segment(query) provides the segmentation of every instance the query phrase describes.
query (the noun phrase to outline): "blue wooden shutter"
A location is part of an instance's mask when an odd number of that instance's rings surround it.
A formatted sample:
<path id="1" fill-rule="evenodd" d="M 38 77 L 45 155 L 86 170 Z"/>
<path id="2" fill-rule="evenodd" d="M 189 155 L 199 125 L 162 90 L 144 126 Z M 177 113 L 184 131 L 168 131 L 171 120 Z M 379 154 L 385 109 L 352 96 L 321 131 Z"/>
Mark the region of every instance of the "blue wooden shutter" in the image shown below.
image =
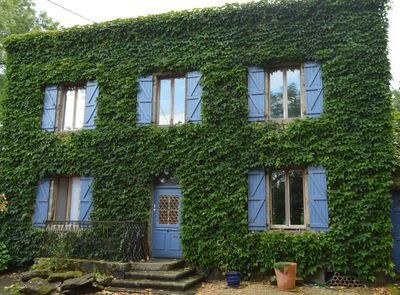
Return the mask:
<path id="1" fill-rule="evenodd" d="M 36 194 L 36 199 L 34 211 L 33 225 L 37 227 L 43 227 L 46 225 L 46 221 L 48 216 L 49 203 L 51 184 L 51 180 L 47 179 L 42 179 L 38 184 Z"/>
<path id="2" fill-rule="evenodd" d="M 95 127 L 95 119 L 97 107 L 96 102 L 97 104 L 97 99 L 99 92 L 99 87 L 97 82 L 95 81 L 88 81 L 86 87 L 85 107 L 84 118 L 84 129 L 94 129 Z"/>
<path id="3" fill-rule="evenodd" d="M 328 209 L 327 190 L 326 171 L 321 167 L 308 167 L 308 194 L 309 204 L 310 226 L 311 229 L 317 231 L 328 231 Z"/>
<path id="4" fill-rule="evenodd" d="M 44 103 L 42 117 L 41 127 L 45 130 L 50 132 L 54 132 L 55 131 L 56 123 L 56 118 L 57 98 L 58 90 L 57 86 L 53 85 L 49 86 L 45 87 L 44 99 Z"/>
<path id="5" fill-rule="evenodd" d="M 322 72 L 321 65 L 317 62 L 306 62 L 304 67 L 305 71 L 305 80 L 306 102 L 306 112 L 308 117 L 318 117 L 323 111 L 323 93 Z"/>
<path id="6" fill-rule="evenodd" d="M 264 69 L 257 67 L 249 67 L 248 70 L 248 121 L 263 121 L 265 118 L 265 76 Z"/>
<path id="7" fill-rule="evenodd" d="M 248 178 L 248 226 L 249 230 L 265 230 L 267 227 L 267 222 L 266 199 L 267 195 L 265 177 L 265 172 L 260 169 L 258 170 L 253 170 L 249 171 Z"/>
<path id="8" fill-rule="evenodd" d="M 90 214 L 92 210 L 92 201 L 93 181 L 93 177 L 81 177 L 81 181 L 80 202 L 80 221 L 89 221 L 90 219 Z"/>
<path id="9" fill-rule="evenodd" d="M 153 93 L 152 95 L 153 89 L 153 75 L 142 77 L 139 78 L 139 90 L 137 100 L 137 122 L 140 124 L 152 124 L 152 107 Z"/>
<path id="10" fill-rule="evenodd" d="M 186 81 L 187 85 L 186 90 L 186 122 L 201 122 L 201 102 L 202 88 L 200 84 L 201 74 L 199 71 L 194 71 L 186 73 Z"/>

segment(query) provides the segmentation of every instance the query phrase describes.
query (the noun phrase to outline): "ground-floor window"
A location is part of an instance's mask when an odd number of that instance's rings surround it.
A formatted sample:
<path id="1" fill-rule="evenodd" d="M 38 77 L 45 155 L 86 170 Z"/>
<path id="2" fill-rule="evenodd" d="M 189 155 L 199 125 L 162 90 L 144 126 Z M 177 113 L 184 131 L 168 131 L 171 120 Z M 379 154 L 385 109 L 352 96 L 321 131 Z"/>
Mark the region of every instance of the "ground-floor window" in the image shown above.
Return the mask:
<path id="1" fill-rule="evenodd" d="M 73 177 L 63 176 L 55 178 L 51 182 L 51 190 L 48 216 L 48 220 L 55 221 L 79 221 L 80 197 L 81 185 L 81 181 L 80 177 Z"/>
<path id="2" fill-rule="evenodd" d="M 93 177 L 83 176 L 58 175 L 43 179 L 38 183 L 36 195 L 36 199 L 34 211 L 34 218 L 33 222 L 35 226 L 44 227 L 48 221 L 55 222 L 65 222 L 86 221 L 90 221 L 90 214 L 92 210 L 92 197 Z"/>
<path id="3" fill-rule="evenodd" d="M 305 198 L 306 194 L 304 174 L 303 170 L 279 170 L 270 172 L 268 176 L 268 185 L 270 193 L 270 218 L 272 228 L 290 228 L 294 227 L 297 228 L 305 226 Z"/>

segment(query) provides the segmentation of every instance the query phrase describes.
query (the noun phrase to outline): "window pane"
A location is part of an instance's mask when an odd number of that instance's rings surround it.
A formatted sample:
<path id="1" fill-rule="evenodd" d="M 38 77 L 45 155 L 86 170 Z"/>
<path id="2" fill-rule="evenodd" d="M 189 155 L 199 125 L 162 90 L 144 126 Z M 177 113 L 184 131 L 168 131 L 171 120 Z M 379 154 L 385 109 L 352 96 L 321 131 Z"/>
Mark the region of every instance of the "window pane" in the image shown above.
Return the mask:
<path id="1" fill-rule="evenodd" d="M 70 215 L 69 220 L 74 221 L 79 221 L 79 209 L 80 197 L 81 181 L 80 177 L 73 177 L 72 180 L 72 192 L 71 196 Z"/>
<path id="2" fill-rule="evenodd" d="M 272 224 L 283 225 L 285 224 L 285 173 L 282 171 L 272 172 L 272 176 L 271 178 L 272 182 L 271 186 L 272 188 Z"/>
<path id="3" fill-rule="evenodd" d="M 184 123 L 185 121 L 185 78 L 176 78 L 174 81 L 174 114 L 173 123 L 175 124 Z"/>
<path id="4" fill-rule="evenodd" d="M 283 118 L 283 72 L 281 70 L 270 73 L 270 104 L 271 118 Z"/>
<path id="5" fill-rule="evenodd" d="M 75 92 L 73 88 L 68 88 L 65 95 L 64 115 L 63 122 L 63 126 L 62 130 L 67 131 L 73 130 L 73 124 L 74 108 Z"/>
<path id="6" fill-rule="evenodd" d="M 58 192 L 56 200 L 56 221 L 65 221 L 67 216 L 68 195 L 69 179 L 64 177 L 60 177 L 58 183 L 58 188 L 57 192 Z"/>
<path id="7" fill-rule="evenodd" d="M 85 99 L 86 91 L 84 87 L 80 87 L 82 88 L 78 88 L 78 92 L 76 109 L 75 128 L 75 129 L 79 129 L 83 128 L 84 120 L 85 103 Z"/>
<path id="8" fill-rule="evenodd" d="M 164 80 L 160 80 L 160 94 L 159 115 L 159 125 L 168 125 L 170 124 L 171 114 L 170 110 L 171 102 L 171 80 L 169 79 L 162 79 Z"/>
<path id="9" fill-rule="evenodd" d="M 300 70 L 298 69 L 294 69 L 292 70 L 288 70 L 287 73 L 287 85 L 288 107 L 288 117 L 291 118 L 296 117 L 300 117 L 301 115 L 301 111 L 300 88 Z"/>
<path id="10" fill-rule="evenodd" d="M 292 171 L 289 173 L 290 199 L 290 221 L 291 225 L 304 225 L 304 213 L 303 190 L 303 176 L 301 171 Z"/>

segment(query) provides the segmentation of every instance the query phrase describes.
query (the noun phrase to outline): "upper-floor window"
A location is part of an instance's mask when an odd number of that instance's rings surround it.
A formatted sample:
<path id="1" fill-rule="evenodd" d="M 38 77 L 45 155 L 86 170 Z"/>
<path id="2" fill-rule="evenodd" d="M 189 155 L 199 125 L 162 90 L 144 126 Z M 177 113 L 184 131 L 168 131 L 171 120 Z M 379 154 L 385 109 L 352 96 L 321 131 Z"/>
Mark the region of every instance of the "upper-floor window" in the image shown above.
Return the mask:
<path id="1" fill-rule="evenodd" d="M 88 82 L 83 84 L 69 84 L 53 85 L 45 87 L 44 104 L 42 116 L 42 129 L 52 132 L 55 131 L 73 131 L 83 129 L 93 129 L 95 126 L 95 120 L 97 109 L 96 103 L 99 90 L 97 82 Z"/>
<path id="2" fill-rule="evenodd" d="M 315 62 L 308 62 L 301 64 L 269 68 L 248 67 L 248 117 L 249 121 L 279 120 L 289 120 L 294 118 L 309 117 L 317 117 L 322 113 L 323 105 L 323 93 L 321 65 Z"/>
<path id="3" fill-rule="evenodd" d="M 64 175 L 60 175 L 41 180 L 38 185 L 36 195 L 36 200 L 34 214 L 34 226 L 45 226 L 46 222 L 50 221 L 57 222 L 80 221 L 88 221 L 90 218 L 90 213 L 92 209 L 92 191 L 93 177 L 85 177 Z"/>
<path id="4" fill-rule="evenodd" d="M 302 117 L 304 110 L 304 97 L 302 89 L 302 84 L 303 86 L 301 71 L 300 67 L 293 67 L 291 68 L 284 68 L 269 70 L 268 75 L 268 90 L 267 99 L 268 97 L 267 106 L 268 106 L 267 113 L 267 118 L 276 119 L 286 119 Z"/>
<path id="5" fill-rule="evenodd" d="M 200 83 L 201 73 L 197 71 L 193 71 L 182 75 L 163 75 L 165 74 L 144 76 L 139 78 L 139 86 L 137 100 L 137 122 L 140 124 L 149 124 L 153 123 L 160 126 L 168 126 L 190 122 L 197 123 L 201 121 L 201 102 L 202 88 Z"/>
<path id="6" fill-rule="evenodd" d="M 85 101 L 86 88 L 85 85 L 73 85 L 71 86 L 66 86 L 62 87 L 61 92 L 61 98 L 59 101 L 59 108 L 58 117 L 58 126 L 60 126 L 59 131 L 72 131 L 82 129 L 84 121 Z"/>
<path id="7" fill-rule="evenodd" d="M 158 79 L 157 88 L 157 98 L 158 100 L 156 112 L 156 119 L 157 125 L 171 125 L 180 124 L 185 122 L 185 91 L 186 81 L 185 77 L 171 77 L 169 78 L 162 78 Z"/>

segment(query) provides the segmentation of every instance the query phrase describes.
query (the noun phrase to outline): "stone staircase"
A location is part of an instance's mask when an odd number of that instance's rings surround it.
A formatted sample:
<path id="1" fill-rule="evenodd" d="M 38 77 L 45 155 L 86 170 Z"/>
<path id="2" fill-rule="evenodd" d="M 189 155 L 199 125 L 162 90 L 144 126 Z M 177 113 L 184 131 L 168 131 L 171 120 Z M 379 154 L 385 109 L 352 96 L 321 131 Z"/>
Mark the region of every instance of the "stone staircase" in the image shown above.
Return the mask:
<path id="1" fill-rule="evenodd" d="M 163 294 L 190 295 L 195 294 L 197 285 L 205 278 L 203 275 L 197 274 L 195 269 L 186 266 L 185 260 L 151 260 L 147 262 L 130 263 L 132 264 L 130 270 L 125 272 L 123 278 L 117 278 L 112 281 L 110 291 L 145 294 Z"/>

